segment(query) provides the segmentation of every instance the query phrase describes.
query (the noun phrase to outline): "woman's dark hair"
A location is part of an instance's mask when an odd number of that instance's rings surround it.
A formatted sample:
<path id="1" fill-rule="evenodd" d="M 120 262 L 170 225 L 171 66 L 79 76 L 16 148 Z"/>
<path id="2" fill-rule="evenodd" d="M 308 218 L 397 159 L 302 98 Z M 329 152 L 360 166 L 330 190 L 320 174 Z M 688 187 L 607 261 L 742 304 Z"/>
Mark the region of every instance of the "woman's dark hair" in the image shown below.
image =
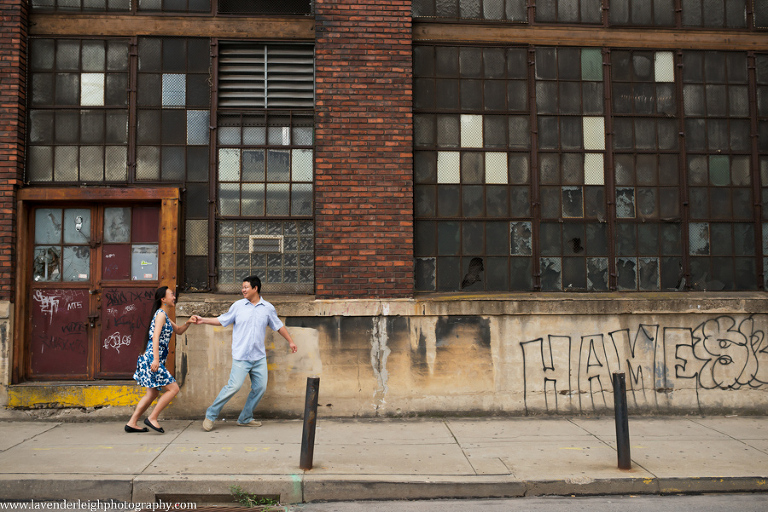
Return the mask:
<path id="1" fill-rule="evenodd" d="M 154 316 L 158 309 L 160 309 L 162 304 L 161 300 L 164 298 L 168 289 L 168 286 L 161 286 L 156 290 L 149 320 L 149 323 L 147 331 L 147 339 L 151 338 L 150 337 L 150 330 Z"/>

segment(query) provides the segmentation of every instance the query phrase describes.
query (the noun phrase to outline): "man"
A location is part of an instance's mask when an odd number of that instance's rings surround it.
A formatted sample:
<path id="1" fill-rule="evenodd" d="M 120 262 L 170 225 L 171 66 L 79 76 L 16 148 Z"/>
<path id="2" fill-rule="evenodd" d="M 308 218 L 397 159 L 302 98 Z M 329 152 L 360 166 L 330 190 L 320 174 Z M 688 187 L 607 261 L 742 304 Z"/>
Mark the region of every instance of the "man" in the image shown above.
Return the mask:
<path id="1" fill-rule="evenodd" d="M 253 419 L 253 412 L 266 390 L 268 376 L 265 346 L 265 334 L 267 325 L 285 338 L 288 342 L 292 353 L 296 353 L 297 349 L 287 329 L 279 319 L 273 305 L 263 299 L 260 294 L 261 282 L 255 275 L 244 278 L 242 286 L 243 299 L 234 303 L 227 312 L 215 318 L 204 318 L 194 314 L 190 319 L 196 324 L 203 324 L 223 326 L 234 324 L 232 339 L 232 354 L 233 360 L 229 380 L 207 411 L 203 424 L 204 431 L 211 431 L 223 407 L 239 390 L 245 381 L 246 376 L 250 375 L 251 389 L 237 423 L 240 426 L 259 427 L 262 423 Z"/>

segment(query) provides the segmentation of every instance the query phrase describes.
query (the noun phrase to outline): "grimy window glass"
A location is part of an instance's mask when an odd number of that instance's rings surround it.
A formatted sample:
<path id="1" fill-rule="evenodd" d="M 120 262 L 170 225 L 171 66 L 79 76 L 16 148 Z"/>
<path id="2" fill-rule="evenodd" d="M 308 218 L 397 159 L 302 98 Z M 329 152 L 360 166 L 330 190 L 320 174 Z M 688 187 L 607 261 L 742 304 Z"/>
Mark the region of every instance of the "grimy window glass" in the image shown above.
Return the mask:
<path id="1" fill-rule="evenodd" d="M 531 129 L 528 108 L 528 53 L 526 48 L 499 48 L 423 46 L 415 48 L 414 145 L 416 290 L 422 291 L 531 289 L 532 250 L 531 213 L 531 174 L 530 169 Z"/>
<path id="2" fill-rule="evenodd" d="M 414 17 L 419 18 L 481 20 L 494 21 L 527 22 L 527 0 L 414 0 L 412 8 Z"/>
<path id="3" fill-rule="evenodd" d="M 674 53 L 670 51 L 644 51 L 612 50 L 611 55 L 611 68 L 613 128 L 613 169 L 615 186 L 617 286 L 619 290 L 638 290 L 642 291 L 680 289 L 684 284 L 682 245 L 680 241 L 682 230 L 682 207 L 680 199 L 680 167 L 679 163 L 680 143 Z"/>
<path id="4" fill-rule="evenodd" d="M 740 290 L 757 288 L 757 279 L 752 200 L 751 129 L 747 55 L 741 52 L 687 51 L 682 55 L 683 111 L 685 126 L 686 173 L 689 199 L 689 252 L 691 263 L 691 286 L 698 290 Z"/>
<path id="5" fill-rule="evenodd" d="M 63 12 L 127 12 L 131 11 L 132 5 L 132 0 L 30 0 L 30 5 L 33 11 L 54 11 Z"/>
<path id="6" fill-rule="evenodd" d="M 763 287 L 758 271 L 768 260 L 768 212 L 757 218 L 754 197 L 762 193 L 763 204 L 768 198 L 768 125 L 768 55 L 715 51 L 551 47 L 517 48 L 423 45 L 414 48 L 414 205 L 415 289 L 423 292 L 468 290 L 620 291 L 751 290 Z"/>
<path id="7" fill-rule="evenodd" d="M 30 44 L 30 68 L 28 154 L 25 181 L 32 183 L 76 183 L 126 182 L 128 178 L 128 105 L 129 41 L 117 39 L 31 39 Z"/>
<path id="8" fill-rule="evenodd" d="M 210 38 L 153 38 L 138 38 L 138 58 L 137 73 L 135 181 L 144 184 L 184 184 L 184 287 L 189 290 L 208 290 L 208 255 L 215 247 L 209 240 L 208 222 L 209 214 L 209 170 L 211 133 Z"/>
<path id="9" fill-rule="evenodd" d="M 665 27 L 675 26 L 675 0 L 611 0 L 609 8 L 609 24 L 616 25 L 655 26 Z"/>
<path id="10" fill-rule="evenodd" d="M 602 0 L 536 0 L 535 4 L 536 8 L 536 22 L 547 23 L 586 23 L 597 24 L 602 23 Z"/>
<path id="11" fill-rule="evenodd" d="M 757 97 L 758 135 L 758 144 L 760 177 L 762 205 L 768 204 L 768 54 L 758 54 L 755 58 Z M 768 264 L 768 208 L 762 207 L 762 252 L 765 269 Z M 768 285 L 768 275 L 764 283 Z"/>
<path id="12" fill-rule="evenodd" d="M 682 23 L 684 27 L 730 28 L 747 28 L 747 2 L 751 0 L 682 0 Z"/>
<path id="13" fill-rule="evenodd" d="M 604 163 L 605 159 L 605 127 L 604 110 L 603 57 L 600 49 L 539 47 L 535 51 L 535 87 L 538 141 L 538 176 L 541 206 L 541 228 L 540 245 L 541 285 L 543 291 L 572 290 L 608 291 L 608 240 L 606 223 Z"/>
<path id="14" fill-rule="evenodd" d="M 310 293 L 314 290 L 314 70 L 313 46 L 309 45 L 277 45 L 243 42 L 221 42 L 218 63 L 218 92 L 219 108 L 216 122 L 217 240 L 217 290 L 222 291 L 238 291 L 244 276 L 257 274 L 271 291 Z"/>

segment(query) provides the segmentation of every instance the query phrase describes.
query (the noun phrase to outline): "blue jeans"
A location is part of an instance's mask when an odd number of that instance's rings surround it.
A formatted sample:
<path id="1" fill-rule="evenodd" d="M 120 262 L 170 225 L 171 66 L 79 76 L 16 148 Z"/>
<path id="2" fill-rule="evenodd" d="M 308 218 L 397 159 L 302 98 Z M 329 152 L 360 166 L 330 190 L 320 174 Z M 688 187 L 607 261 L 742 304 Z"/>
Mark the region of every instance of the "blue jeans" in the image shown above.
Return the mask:
<path id="1" fill-rule="evenodd" d="M 245 381 L 246 376 L 250 375 L 251 385 L 251 390 L 247 398 L 243 409 L 238 419 L 238 423 L 248 423 L 253 420 L 253 412 L 266 390 L 268 377 L 267 364 L 267 359 L 263 358 L 257 361 L 233 360 L 229 381 L 219 394 L 213 403 L 206 411 L 206 418 L 212 421 L 216 420 L 225 404 L 238 392 Z"/>

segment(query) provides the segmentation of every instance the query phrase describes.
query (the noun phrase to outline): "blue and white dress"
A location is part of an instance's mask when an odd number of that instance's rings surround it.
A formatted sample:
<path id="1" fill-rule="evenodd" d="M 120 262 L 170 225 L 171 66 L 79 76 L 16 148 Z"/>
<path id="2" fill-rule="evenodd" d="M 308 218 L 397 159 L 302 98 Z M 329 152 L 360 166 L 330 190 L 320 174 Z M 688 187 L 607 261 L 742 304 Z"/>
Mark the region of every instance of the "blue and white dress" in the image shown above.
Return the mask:
<path id="1" fill-rule="evenodd" d="M 152 372 L 150 366 L 154 359 L 153 348 L 153 338 L 157 314 L 162 310 L 158 309 L 151 322 L 149 332 L 149 340 L 146 350 L 138 358 L 136 371 L 133 377 L 140 386 L 151 388 L 160 388 L 176 381 L 166 368 L 165 363 L 169 352 L 168 347 L 173 328 L 170 320 L 167 315 L 159 339 L 159 355 L 160 365 L 157 372 Z"/>

